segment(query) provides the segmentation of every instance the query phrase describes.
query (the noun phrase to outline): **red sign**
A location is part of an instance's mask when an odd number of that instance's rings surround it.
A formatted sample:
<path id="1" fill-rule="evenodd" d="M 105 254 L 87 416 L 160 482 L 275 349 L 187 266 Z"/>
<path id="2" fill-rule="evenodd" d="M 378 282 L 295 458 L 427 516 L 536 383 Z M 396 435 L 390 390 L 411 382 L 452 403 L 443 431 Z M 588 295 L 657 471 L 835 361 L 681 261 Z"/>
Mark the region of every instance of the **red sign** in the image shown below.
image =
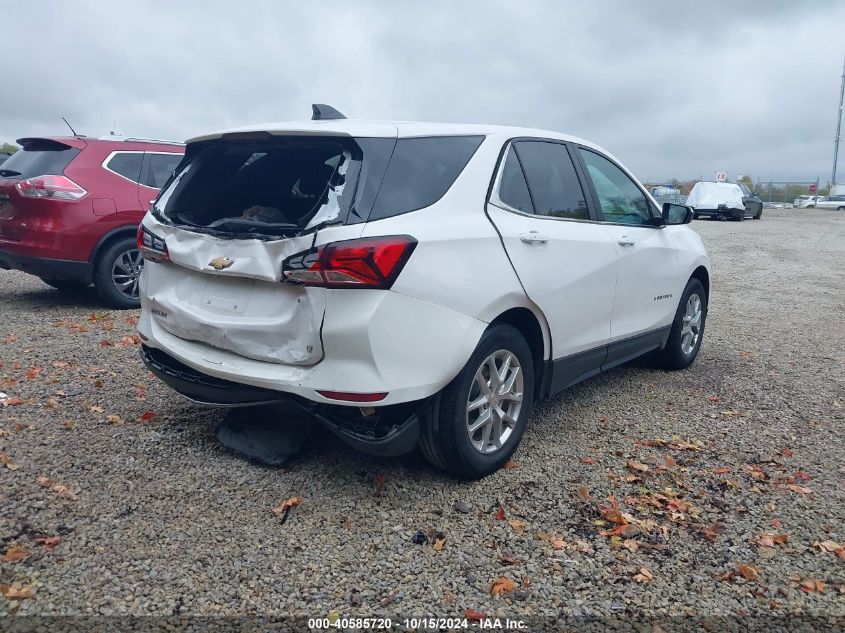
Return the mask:
<path id="1" fill-rule="evenodd" d="M 815 184 L 810 184 L 808 187 L 809 194 L 810 193 L 816 193 L 817 189 L 817 185 Z"/>

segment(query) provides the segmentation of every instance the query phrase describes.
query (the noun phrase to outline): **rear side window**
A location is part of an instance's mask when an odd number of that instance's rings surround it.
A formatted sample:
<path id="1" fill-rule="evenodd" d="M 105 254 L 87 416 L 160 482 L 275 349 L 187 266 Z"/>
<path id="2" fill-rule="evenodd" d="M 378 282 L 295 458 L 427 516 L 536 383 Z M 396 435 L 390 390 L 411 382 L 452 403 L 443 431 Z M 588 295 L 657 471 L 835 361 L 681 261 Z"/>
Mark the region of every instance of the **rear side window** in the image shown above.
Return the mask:
<path id="1" fill-rule="evenodd" d="M 143 160 L 143 152 L 115 152 L 105 165 L 107 169 L 136 183 L 140 182 L 140 176 Z"/>
<path id="2" fill-rule="evenodd" d="M 56 141 L 45 139 L 38 139 L 23 143 L 23 147 L 0 165 L 0 177 L 24 178 L 30 178 L 43 175 L 62 175 L 70 162 L 79 154 L 80 150 Z"/>
<path id="3" fill-rule="evenodd" d="M 503 168 L 498 194 L 499 200 L 512 208 L 530 214 L 534 211 L 529 192 L 522 168 L 512 146 L 508 152 Z"/>
<path id="4" fill-rule="evenodd" d="M 375 220 L 394 216 L 427 207 L 438 201 L 451 187 L 483 140 L 484 136 L 461 136 L 457 137 L 436 137 L 402 138 L 397 141 L 369 220 Z"/>
<path id="5" fill-rule="evenodd" d="M 566 147 L 559 143 L 536 141 L 519 141 L 513 145 L 522 165 L 536 214 L 562 218 L 588 220 L 589 216 L 585 196 L 579 182 L 575 168 Z"/>
<path id="6" fill-rule="evenodd" d="M 160 189 L 173 173 L 176 167 L 182 159 L 182 155 L 169 153 L 155 153 L 147 152 L 144 157 L 146 162 L 142 182 L 145 186 L 153 188 Z"/>

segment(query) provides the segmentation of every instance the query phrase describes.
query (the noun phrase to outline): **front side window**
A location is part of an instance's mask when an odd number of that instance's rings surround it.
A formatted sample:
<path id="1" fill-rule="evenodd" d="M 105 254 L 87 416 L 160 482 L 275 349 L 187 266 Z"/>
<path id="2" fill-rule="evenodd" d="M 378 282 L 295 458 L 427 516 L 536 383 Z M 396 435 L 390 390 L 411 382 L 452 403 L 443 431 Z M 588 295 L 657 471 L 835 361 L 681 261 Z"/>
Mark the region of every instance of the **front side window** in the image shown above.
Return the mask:
<path id="1" fill-rule="evenodd" d="M 160 189 L 172 174 L 182 158 L 182 155 L 178 154 L 163 153 L 159 154 L 155 153 L 147 153 L 146 156 L 147 163 L 142 184 L 152 188 Z"/>
<path id="2" fill-rule="evenodd" d="M 106 164 L 107 169 L 120 175 L 136 183 L 140 182 L 140 176 L 143 159 L 143 153 L 139 152 L 116 152 L 109 160 Z"/>
<path id="3" fill-rule="evenodd" d="M 589 219 L 585 196 L 578 179 L 574 166 L 567 149 L 563 144 L 543 141 L 519 141 L 512 144 L 524 171 L 534 210 L 537 215 L 571 219 Z"/>
<path id="4" fill-rule="evenodd" d="M 604 157 L 590 150 L 580 149 L 580 153 L 586 165 L 589 176 L 594 186 L 605 220 L 609 222 L 644 225 L 651 224 L 652 217 L 652 208 L 642 191 L 620 168 Z"/>

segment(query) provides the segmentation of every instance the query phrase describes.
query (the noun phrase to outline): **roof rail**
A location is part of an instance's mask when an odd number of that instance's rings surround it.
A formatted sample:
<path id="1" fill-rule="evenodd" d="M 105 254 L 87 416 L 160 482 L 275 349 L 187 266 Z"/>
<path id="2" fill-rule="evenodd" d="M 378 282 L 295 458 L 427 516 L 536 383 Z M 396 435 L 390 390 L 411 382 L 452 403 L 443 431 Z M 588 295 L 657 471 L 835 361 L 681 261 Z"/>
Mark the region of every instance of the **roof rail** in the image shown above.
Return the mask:
<path id="1" fill-rule="evenodd" d="M 336 109 L 326 104 L 312 104 L 312 120 L 325 120 L 346 119 L 346 117 Z"/>
<path id="2" fill-rule="evenodd" d="M 134 137 L 125 137 L 117 135 L 109 135 L 98 138 L 99 140 L 120 142 L 133 142 L 152 143 L 169 145 L 180 146 L 184 146 L 184 143 L 176 141 L 153 139 Z"/>

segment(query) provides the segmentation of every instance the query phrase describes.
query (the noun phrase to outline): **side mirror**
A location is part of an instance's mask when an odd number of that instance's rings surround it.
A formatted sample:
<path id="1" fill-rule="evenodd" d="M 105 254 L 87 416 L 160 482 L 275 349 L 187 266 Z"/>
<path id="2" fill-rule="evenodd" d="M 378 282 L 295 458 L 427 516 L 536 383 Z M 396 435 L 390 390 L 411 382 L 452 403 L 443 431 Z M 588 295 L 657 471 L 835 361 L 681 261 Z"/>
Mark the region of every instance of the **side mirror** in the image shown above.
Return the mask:
<path id="1" fill-rule="evenodd" d="M 664 203 L 662 206 L 662 217 L 666 225 L 677 225 L 690 223 L 693 219 L 694 211 L 692 207 L 684 205 L 672 203 Z"/>

